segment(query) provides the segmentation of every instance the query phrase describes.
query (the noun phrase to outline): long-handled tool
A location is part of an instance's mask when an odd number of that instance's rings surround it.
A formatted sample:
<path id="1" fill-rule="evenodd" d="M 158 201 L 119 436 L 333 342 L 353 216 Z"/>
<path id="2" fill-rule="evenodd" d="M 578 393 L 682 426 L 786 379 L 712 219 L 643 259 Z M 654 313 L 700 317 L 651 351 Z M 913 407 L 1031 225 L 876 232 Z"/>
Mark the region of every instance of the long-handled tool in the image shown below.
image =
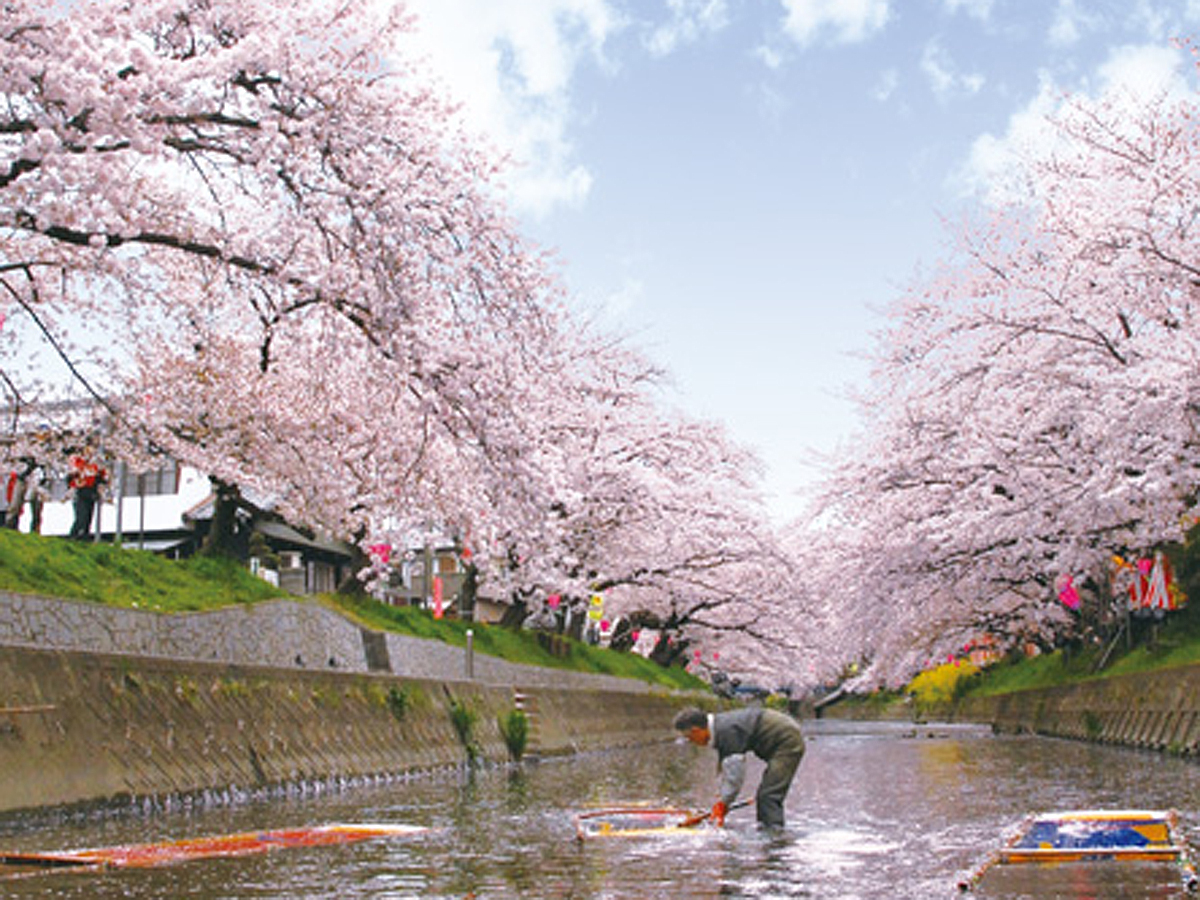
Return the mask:
<path id="1" fill-rule="evenodd" d="M 679 824 L 679 827 L 693 827 L 700 824 L 712 817 L 712 810 L 703 813 L 699 813 L 694 816 L 690 817 Z M 751 805 L 754 801 L 750 799 L 740 801 L 736 802 L 727 807 L 726 813 Z"/>

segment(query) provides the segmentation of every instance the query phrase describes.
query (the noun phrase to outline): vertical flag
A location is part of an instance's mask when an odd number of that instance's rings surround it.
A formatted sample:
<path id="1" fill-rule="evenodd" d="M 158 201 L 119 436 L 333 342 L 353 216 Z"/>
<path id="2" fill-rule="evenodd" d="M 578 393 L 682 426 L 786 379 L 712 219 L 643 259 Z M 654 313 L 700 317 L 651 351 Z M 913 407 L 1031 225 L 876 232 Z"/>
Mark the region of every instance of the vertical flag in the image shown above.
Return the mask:
<path id="1" fill-rule="evenodd" d="M 1056 581 L 1056 585 L 1059 599 L 1065 606 L 1074 611 L 1079 609 L 1080 605 L 1080 595 L 1074 585 L 1072 576 L 1068 575 L 1060 575 Z"/>
<path id="2" fill-rule="evenodd" d="M 1174 608 L 1173 598 L 1170 593 L 1168 585 L 1169 580 L 1168 565 L 1162 553 L 1158 552 L 1155 556 L 1153 565 L 1149 574 L 1144 595 L 1144 605 L 1148 608 L 1166 611 Z"/>

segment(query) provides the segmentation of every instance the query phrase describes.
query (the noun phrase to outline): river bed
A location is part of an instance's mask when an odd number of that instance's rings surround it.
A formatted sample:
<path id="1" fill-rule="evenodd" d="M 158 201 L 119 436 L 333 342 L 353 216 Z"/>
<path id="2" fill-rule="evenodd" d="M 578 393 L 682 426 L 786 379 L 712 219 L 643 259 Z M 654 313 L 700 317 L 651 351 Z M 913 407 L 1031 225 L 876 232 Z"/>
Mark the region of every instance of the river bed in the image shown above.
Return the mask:
<path id="1" fill-rule="evenodd" d="M 371 785 L 300 785 L 288 795 L 261 799 L 216 795 L 162 808 L 106 807 L 68 813 L 15 815 L 0 819 L 0 846 L 7 850 L 50 851 L 335 822 L 389 822 L 428 826 L 428 833 L 341 846 L 288 849 L 243 858 L 197 860 L 154 869 L 48 873 L 0 883 L 5 898 L 297 898 L 387 898 L 606 898 L 931 898 L 959 896 L 956 885 L 1028 812 L 1075 808 L 1177 808 L 1189 832 L 1197 825 L 1200 767 L 1192 761 L 1131 750 L 1029 736 L 994 736 L 986 729 L 962 726 L 823 722 L 804 723 L 809 748 L 787 802 L 788 826 L 775 835 L 759 831 L 750 808 L 730 813 L 726 829 L 698 829 L 686 835 L 580 841 L 574 838 L 573 814 L 607 805 L 642 802 L 708 808 L 716 790 L 713 752 L 678 742 L 476 771 L 444 772 Z M 1091 866 L 981 884 L 980 897 L 1185 897 L 1172 866 L 1137 871 L 1131 888 L 1129 868 L 1114 871 Z M 762 768 L 750 765 L 745 793 L 751 793 Z"/>

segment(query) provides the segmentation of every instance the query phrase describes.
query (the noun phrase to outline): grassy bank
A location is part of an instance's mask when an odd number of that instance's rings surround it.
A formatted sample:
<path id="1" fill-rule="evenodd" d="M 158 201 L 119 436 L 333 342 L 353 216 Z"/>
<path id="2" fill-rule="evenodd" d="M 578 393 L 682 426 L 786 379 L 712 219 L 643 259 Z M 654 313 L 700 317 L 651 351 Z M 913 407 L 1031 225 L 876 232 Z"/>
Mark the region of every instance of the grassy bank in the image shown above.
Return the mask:
<path id="1" fill-rule="evenodd" d="M 196 558 L 177 562 L 140 550 L 19 533 L 0 528 L 0 590 L 95 602 L 113 606 L 169 612 L 195 611 L 282 597 L 282 591 L 255 577 L 233 561 Z"/>
<path id="2" fill-rule="evenodd" d="M 436 620 L 426 611 L 414 608 L 388 606 L 369 600 L 326 595 L 321 600 L 369 627 L 440 641 L 460 647 L 466 645 L 468 629 L 472 631 L 475 651 L 519 663 L 634 678 L 680 689 L 707 689 L 708 684 L 677 667 L 666 669 L 637 654 L 615 652 L 564 638 L 568 650 L 565 656 L 555 655 L 542 645 L 535 633 L 455 620 Z"/>
<path id="3" fill-rule="evenodd" d="M 1061 650 L 1039 656 L 1006 661 L 983 670 L 965 688 L 966 692 L 984 696 L 1147 672 L 1200 663 L 1200 612 L 1192 607 L 1171 614 L 1161 623 L 1133 620 L 1130 634 L 1118 636 L 1111 647 L 1098 644 Z"/>
<path id="4" fill-rule="evenodd" d="M 195 558 L 181 561 L 167 560 L 147 551 L 24 534 L 0 528 L 0 590 L 100 603 L 112 606 L 170 613 L 200 611 L 291 596 L 249 573 L 245 568 L 233 561 Z M 475 651 L 514 662 L 637 679 L 671 688 L 706 689 L 706 683 L 679 668 L 665 669 L 635 654 L 619 653 L 567 640 L 567 655 L 553 655 L 533 633 L 474 623 L 434 619 L 427 612 L 409 608 L 395 608 L 366 599 L 324 595 L 318 599 L 368 627 L 465 646 L 467 628 L 472 630 Z"/>
<path id="5" fill-rule="evenodd" d="M 1060 649 L 1034 657 L 1016 656 L 981 669 L 967 662 L 946 663 L 920 673 L 902 689 L 855 696 L 837 701 L 842 713 L 864 718 L 895 717 L 901 708 L 917 717 L 942 714 L 956 701 L 971 696 L 985 697 L 1158 671 L 1200 663 L 1200 609 L 1190 607 L 1169 614 L 1164 620 L 1132 620 L 1130 629 L 1109 642 Z"/>

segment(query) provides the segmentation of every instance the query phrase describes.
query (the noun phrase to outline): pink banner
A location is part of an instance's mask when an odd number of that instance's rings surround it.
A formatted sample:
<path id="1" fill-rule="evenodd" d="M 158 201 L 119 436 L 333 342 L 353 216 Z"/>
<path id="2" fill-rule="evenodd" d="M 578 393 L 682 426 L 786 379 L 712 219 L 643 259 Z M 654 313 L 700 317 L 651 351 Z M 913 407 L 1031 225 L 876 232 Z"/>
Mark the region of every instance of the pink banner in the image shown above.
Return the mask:
<path id="1" fill-rule="evenodd" d="M 1059 600 L 1066 606 L 1073 611 L 1079 609 L 1081 601 L 1080 595 L 1074 585 L 1072 576 L 1068 575 L 1063 575 L 1058 578 L 1057 583 Z"/>

